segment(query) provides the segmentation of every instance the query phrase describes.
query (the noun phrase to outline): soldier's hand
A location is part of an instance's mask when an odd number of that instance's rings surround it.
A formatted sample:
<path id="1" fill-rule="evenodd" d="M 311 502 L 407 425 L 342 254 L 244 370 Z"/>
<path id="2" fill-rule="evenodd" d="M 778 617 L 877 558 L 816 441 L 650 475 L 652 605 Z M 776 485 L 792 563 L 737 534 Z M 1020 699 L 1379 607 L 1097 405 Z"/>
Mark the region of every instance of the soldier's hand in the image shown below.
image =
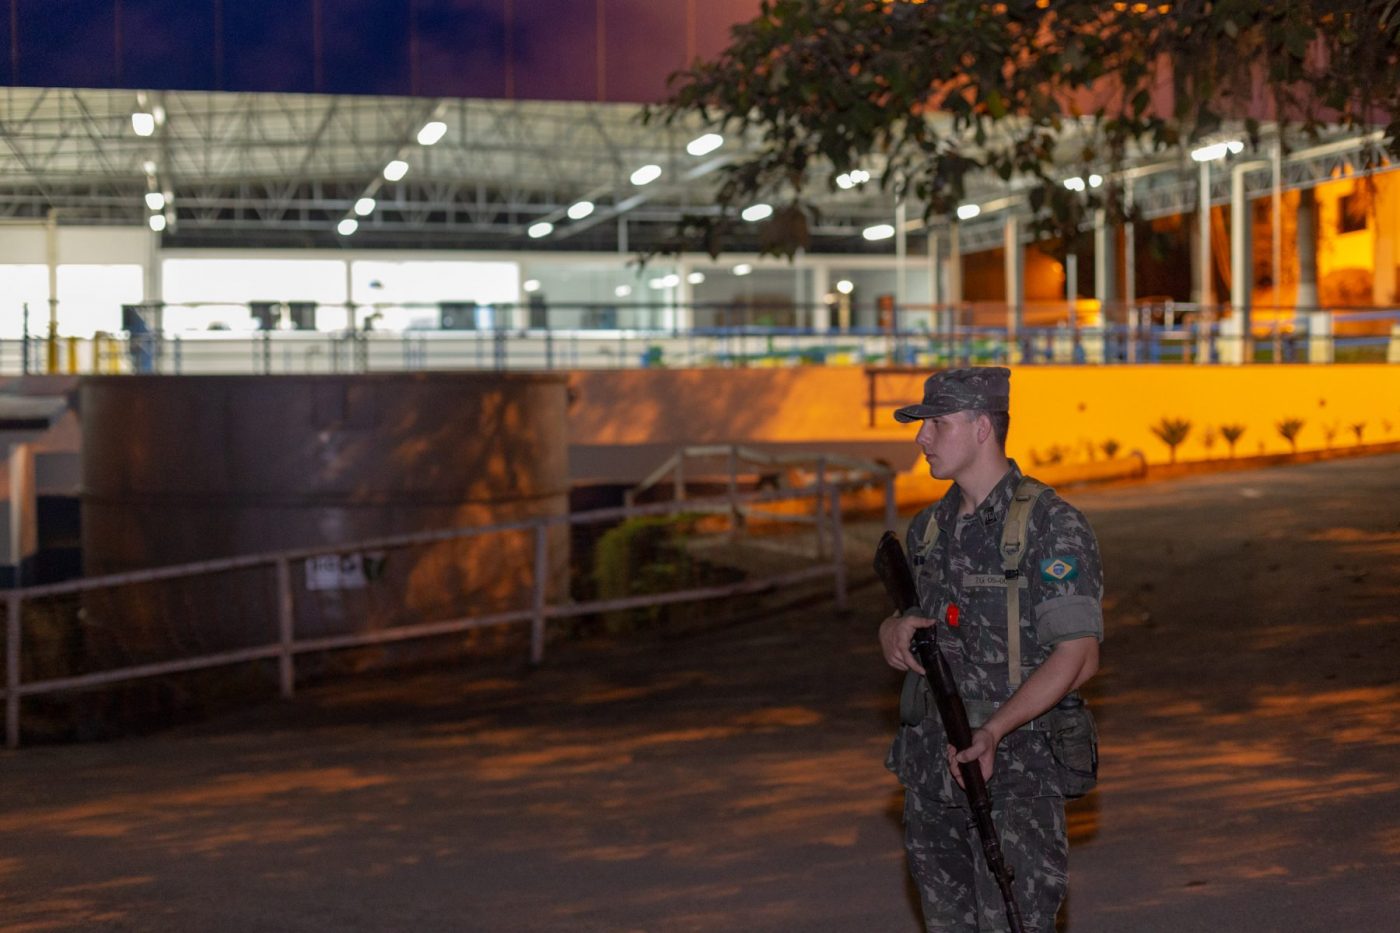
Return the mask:
<path id="1" fill-rule="evenodd" d="M 968 748 L 960 752 L 950 744 L 947 747 L 947 755 L 950 771 L 960 787 L 965 787 L 960 765 L 975 761 L 979 763 L 984 780 L 989 780 L 993 772 L 994 760 L 997 743 L 997 737 L 984 728 L 978 728 L 971 734 L 971 743 Z"/>
<path id="2" fill-rule="evenodd" d="M 918 616 L 893 613 L 882 622 L 879 629 L 879 640 L 886 663 L 897 670 L 912 671 L 922 675 L 926 673 L 911 648 L 911 642 L 916 631 L 933 625 L 935 621 Z"/>

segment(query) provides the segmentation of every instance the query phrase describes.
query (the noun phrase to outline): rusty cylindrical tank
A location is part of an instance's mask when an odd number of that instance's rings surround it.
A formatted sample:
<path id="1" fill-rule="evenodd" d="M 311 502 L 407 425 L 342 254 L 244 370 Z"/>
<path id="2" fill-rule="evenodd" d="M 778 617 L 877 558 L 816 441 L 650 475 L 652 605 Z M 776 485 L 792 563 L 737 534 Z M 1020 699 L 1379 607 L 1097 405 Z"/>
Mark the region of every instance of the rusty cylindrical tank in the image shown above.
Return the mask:
<path id="1" fill-rule="evenodd" d="M 91 377 L 79 389 L 83 445 L 82 534 L 85 572 L 92 575 L 293 548 L 335 546 L 374 537 L 564 515 L 568 510 L 566 379 L 560 374 L 398 373 L 336 376 Z M 341 634 L 529 606 L 535 544 L 530 532 L 509 532 L 353 556 L 361 562 L 342 579 L 309 562 L 292 567 L 297 637 Z M 85 598 L 88 650 L 104 656 L 94 666 L 107 666 L 114 658 L 158 660 L 192 652 L 205 653 L 275 640 L 275 574 L 259 571 L 156 584 Z M 551 599 L 567 589 L 568 528 L 558 523 L 548 537 Z"/>

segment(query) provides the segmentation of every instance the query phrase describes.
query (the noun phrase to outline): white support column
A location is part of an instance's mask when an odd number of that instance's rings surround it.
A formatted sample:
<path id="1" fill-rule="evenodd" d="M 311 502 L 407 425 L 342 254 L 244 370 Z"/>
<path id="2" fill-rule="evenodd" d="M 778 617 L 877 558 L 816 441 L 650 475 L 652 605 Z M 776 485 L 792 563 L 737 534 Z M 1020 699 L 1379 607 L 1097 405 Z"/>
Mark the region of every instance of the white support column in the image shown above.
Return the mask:
<path id="1" fill-rule="evenodd" d="M 1004 222 L 1004 267 L 1007 310 L 1007 323 L 1008 339 L 1014 341 L 1022 330 L 1024 311 L 1024 253 L 1020 240 L 1021 220 L 1012 212 L 1008 212 Z M 1012 352 L 1012 362 L 1019 362 L 1019 354 Z"/>
<path id="2" fill-rule="evenodd" d="M 1198 279 L 1196 300 L 1203 314 L 1208 313 L 1214 301 L 1212 283 L 1210 215 L 1210 163 L 1202 160 L 1199 164 L 1198 202 L 1198 249 L 1196 265 L 1198 272 Z"/>
<path id="3" fill-rule="evenodd" d="M 1248 170 L 1260 167 L 1258 163 L 1242 163 L 1232 167 L 1231 174 L 1230 230 L 1231 280 L 1231 307 L 1237 323 L 1230 328 L 1230 339 L 1239 341 L 1239 347 L 1230 347 L 1227 355 L 1239 362 L 1252 360 L 1253 238 L 1252 232 L 1253 218 L 1245 187 L 1245 175 Z"/>
<path id="4" fill-rule="evenodd" d="M 523 287 L 526 277 L 523 266 L 518 266 L 517 299 L 511 313 L 507 326 L 511 329 L 522 331 L 528 330 L 529 325 L 529 296 Z M 498 330 L 503 322 L 493 322 Z"/>
<path id="5" fill-rule="evenodd" d="M 693 327 L 694 286 L 689 280 L 689 276 L 694 270 L 690 263 L 682 261 L 677 266 L 676 273 L 679 277 L 679 286 L 669 291 L 674 297 L 670 324 L 676 331 L 685 332 Z"/>
<path id="6" fill-rule="evenodd" d="M 346 329 L 347 333 L 353 333 L 356 328 L 354 296 L 353 267 L 353 262 L 347 259 L 344 263 L 345 277 L 345 295 Z"/>
<path id="7" fill-rule="evenodd" d="M 949 227 L 947 269 L 945 280 L 946 284 L 945 301 L 951 306 L 955 308 L 961 305 L 963 301 L 963 289 L 962 260 L 959 225 L 957 221 L 951 221 Z"/>
<path id="8" fill-rule="evenodd" d="M 1107 326 L 1111 312 L 1115 311 L 1118 298 L 1117 277 L 1118 259 L 1116 229 L 1107 223 L 1107 210 L 1100 208 L 1094 212 L 1094 250 L 1095 296 L 1100 305 L 1102 323 Z"/>
<path id="9" fill-rule="evenodd" d="M 813 331 L 819 333 L 829 332 L 831 324 L 830 317 L 830 305 L 827 299 L 831 292 L 830 269 L 826 260 L 819 260 L 811 267 L 812 279 L 812 315 L 811 326 Z"/>
<path id="10" fill-rule="evenodd" d="M 149 246 L 143 268 L 143 303 L 160 308 L 163 304 L 163 271 L 161 263 L 160 247 L 161 239 L 160 234 L 153 231 L 148 235 Z M 151 322 L 163 330 L 163 314 Z"/>
<path id="11" fill-rule="evenodd" d="M 1277 308 L 1282 305 L 1283 272 L 1282 255 L 1282 183 L 1281 179 L 1282 163 L 1281 141 L 1276 141 L 1271 150 L 1272 191 L 1271 196 L 1271 275 L 1273 286 L 1274 321 L 1277 327 Z"/>

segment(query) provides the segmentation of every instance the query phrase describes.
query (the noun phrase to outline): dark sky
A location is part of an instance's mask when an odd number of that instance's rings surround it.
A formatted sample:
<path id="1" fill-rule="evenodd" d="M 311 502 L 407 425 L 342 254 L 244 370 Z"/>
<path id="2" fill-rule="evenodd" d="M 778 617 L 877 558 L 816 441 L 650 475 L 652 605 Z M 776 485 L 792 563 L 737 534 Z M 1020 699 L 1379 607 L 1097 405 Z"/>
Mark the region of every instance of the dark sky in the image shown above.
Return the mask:
<path id="1" fill-rule="evenodd" d="M 13 85 L 346 93 L 585 100 L 644 101 L 661 97 L 666 76 L 686 62 L 688 53 L 710 57 L 726 44 L 729 26 L 756 14 L 759 0 L 0 0 L 0 80 Z"/>

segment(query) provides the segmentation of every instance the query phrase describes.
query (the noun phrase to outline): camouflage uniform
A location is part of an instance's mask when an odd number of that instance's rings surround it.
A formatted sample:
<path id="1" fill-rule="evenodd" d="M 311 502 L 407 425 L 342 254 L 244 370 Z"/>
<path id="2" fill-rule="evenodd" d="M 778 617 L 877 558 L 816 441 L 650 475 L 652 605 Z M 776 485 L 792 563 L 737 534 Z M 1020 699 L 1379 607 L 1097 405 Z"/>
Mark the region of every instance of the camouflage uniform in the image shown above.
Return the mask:
<path id="1" fill-rule="evenodd" d="M 1015 464 L 968 519 L 958 516 L 962 493 L 955 484 L 939 502 L 925 509 L 912 522 L 906 539 L 924 616 L 936 620 L 937 641 L 949 663 L 974 729 L 1012 695 L 1007 663 L 1006 624 L 1007 602 L 999 548 L 1003 526 L 1021 470 Z M 1001 893 L 987 870 L 965 796 L 952 777 L 945 758 L 948 739 L 931 701 L 922 724 L 900 727 L 886 764 L 906 788 L 905 827 L 910 869 L 919 888 L 928 931 L 1000 931 L 1008 929 Z M 1028 930 L 1051 931 L 1066 888 L 1067 850 L 1064 793 L 1042 719 L 1003 737 L 988 786 L 1004 853 L 1015 874 L 1016 899 Z M 1022 558 L 1021 634 L 1023 673 L 1027 678 L 1062 640 L 1090 636 L 1102 640 L 1102 576 L 1096 540 L 1084 516 L 1052 492 L 1045 493 L 1031 512 L 1026 550 Z M 957 626 L 948 623 L 948 608 L 958 606 Z M 925 537 L 930 521 L 938 530 Z"/>

